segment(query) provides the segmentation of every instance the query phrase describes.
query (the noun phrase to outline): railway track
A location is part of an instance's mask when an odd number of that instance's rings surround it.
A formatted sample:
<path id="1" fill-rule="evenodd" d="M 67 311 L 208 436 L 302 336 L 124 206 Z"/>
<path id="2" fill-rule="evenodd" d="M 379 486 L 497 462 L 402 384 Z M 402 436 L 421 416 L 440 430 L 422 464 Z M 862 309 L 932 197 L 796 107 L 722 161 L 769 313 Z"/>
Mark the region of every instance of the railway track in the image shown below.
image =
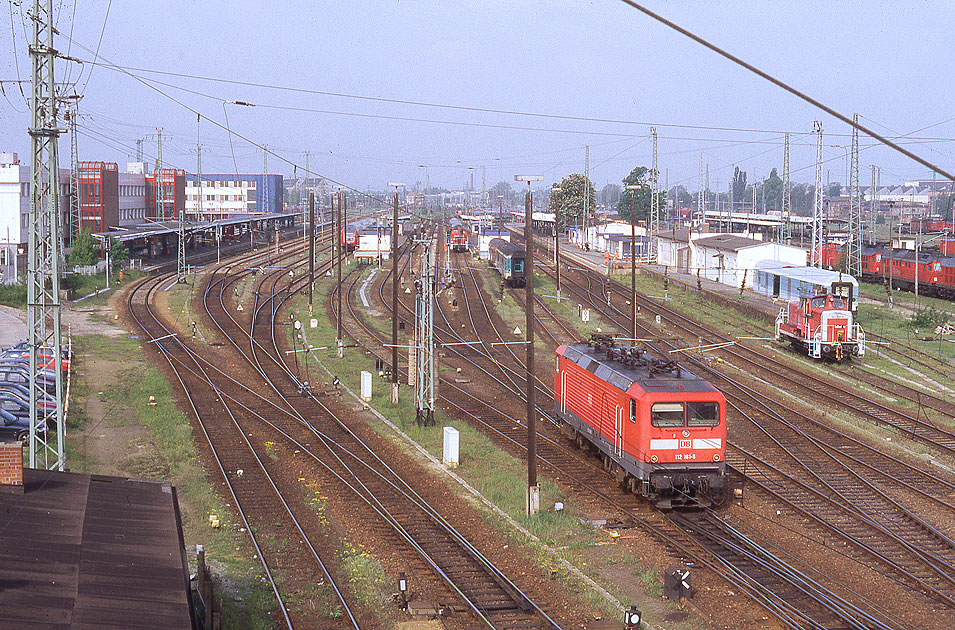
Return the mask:
<path id="1" fill-rule="evenodd" d="M 539 454 L 544 465 L 552 468 L 563 479 L 569 479 L 611 504 L 627 515 L 640 514 L 640 522 L 655 536 L 671 547 L 722 573 L 730 569 L 727 564 L 700 557 L 699 550 L 690 549 L 696 542 L 686 540 L 686 534 L 656 513 L 646 513 L 646 506 L 639 503 L 635 497 L 607 483 L 609 477 L 586 458 L 569 451 L 559 438 L 552 438 L 542 431 L 539 435 Z M 834 596 L 827 588 L 818 583 L 814 586 L 816 595 L 797 605 L 792 602 L 786 603 L 772 595 L 771 590 L 761 591 L 762 587 L 750 592 L 760 581 L 744 574 L 734 575 L 734 582 L 782 618 L 793 620 L 793 627 L 824 627 L 800 625 L 797 620 L 809 616 L 813 618 L 843 618 L 867 620 L 864 625 L 851 625 L 846 627 L 904 627 L 904 624 L 873 622 L 866 612 L 848 605 L 837 614 L 827 609 L 818 608 L 820 601 L 835 601 Z M 514 438 L 515 421 L 509 416 L 480 401 L 452 383 L 442 382 L 443 391 L 451 389 L 454 393 L 445 395 L 445 404 L 467 416 L 471 422 L 479 425 L 498 442 L 507 444 L 508 449 L 520 453 L 523 449 L 522 442 Z M 352 310 L 351 316 L 364 334 L 370 337 L 373 349 L 377 335 L 373 329 L 362 323 L 359 315 Z M 519 397 L 520 381 L 493 377 L 506 389 Z M 457 327 L 449 325 L 442 333 L 455 340 L 448 343 L 466 343 L 463 335 L 456 334 Z M 459 402 L 459 394 L 470 397 L 472 403 L 485 409 L 480 413 L 476 413 Z M 477 330 L 473 317 L 474 312 L 485 312 L 492 321 L 487 309 L 467 307 L 467 311 L 473 332 Z M 485 368 L 488 373 L 500 369 L 500 361 L 486 353 L 483 357 L 498 367 Z M 766 574 L 766 566 L 758 564 L 750 569 L 757 574 Z M 448 345 L 447 351 L 460 357 L 463 353 Z M 816 581 L 804 576 L 798 581 L 804 585 Z M 500 333 L 495 331 L 493 339 L 501 339 Z M 473 358 L 467 357 L 472 365 L 478 367 Z M 484 341 L 484 347 L 495 341 Z M 361 334 L 351 334 L 356 338 L 361 338 Z"/>
<path id="2" fill-rule="evenodd" d="M 357 430 L 338 420 L 328 407 L 314 395 L 290 399 L 302 386 L 282 357 L 283 340 L 275 336 L 275 319 L 292 289 L 281 293 L 261 289 L 256 293 L 263 301 L 256 304 L 247 327 L 236 321 L 224 328 L 223 333 L 233 339 L 247 338 L 248 348 L 236 347 L 276 391 L 286 397 L 302 416 L 313 418 L 317 415 L 299 407 L 304 404 L 317 406 L 328 421 L 313 430 L 332 457 L 327 463 L 341 477 L 349 479 L 349 487 L 359 499 L 372 506 L 381 519 L 381 525 L 369 523 L 370 527 L 391 528 L 391 537 L 400 539 L 411 555 L 416 555 L 423 566 L 445 584 L 445 591 L 431 599 L 435 609 L 468 611 L 477 623 L 490 628 L 559 628 L 557 624 L 492 562 L 461 534 L 400 474 L 394 462 L 385 462 L 375 453 L 378 449 L 359 435 Z M 228 322 L 224 316 L 230 310 L 224 309 L 216 318 Z M 434 586 L 421 584 L 419 588 Z"/>
<path id="3" fill-rule="evenodd" d="M 286 498 L 288 491 L 254 441 L 253 426 L 262 416 L 258 403 L 249 404 L 250 392 L 244 392 L 247 402 L 238 400 L 238 387 L 223 388 L 221 380 L 213 377 L 216 368 L 168 327 L 152 305 L 152 297 L 161 286 L 168 283 L 172 274 L 156 276 L 141 283 L 129 293 L 127 305 L 131 316 L 149 340 L 148 344 L 165 359 L 205 440 L 212 461 L 219 472 L 219 481 L 251 543 L 276 600 L 281 619 L 288 628 L 310 626 L 300 614 L 292 610 L 286 595 L 305 583 L 330 585 L 342 613 L 342 620 L 322 626 L 336 628 L 359 628 L 358 619 L 319 554 L 319 534 L 308 529 L 301 517 Z M 295 545 L 294 550 L 281 549 L 263 533 L 275 528 L 288 532 Z"/>
<path id="4" fill-rule="evenodd" d="M 813 449 L 820 443 L 811 439 L 793 443 L 791 434 L 781 438 L 771 434 L 771 439 L 778 445 L 789 440 L 789 457 L 800 464 L 802 475 L 819 478 L 830 494 L 835 494 L 847 505 L 859 504 L 876 515 L 873 520 L 864 518 L 864 510 L 856 509 L 855 518 L 867 521 L 867 527 L 880 528 L 884 537 L 892 539 L 902 550 L 902 556 L 896 548 L 894 561 L 889 561 L 883 547 L 885 542 L 868 545 L 863 542 L 861 546 L 870 557 L 880 558 L 898 568 L 910 567 L 906 574 L 916 588 L 930 594 L 936 601 L 950 607 L 951 592 L 946 575 L 939 575 L 938 567 L 950 564 L 951 542 L 936 528 L 929 525 L 869 484 L 867 493 L 861 493 L 856 490 L 862 484 L 858 475 L 845 479 L 846 464 L 833 465 L 807 455 L 807 449 Z M 950 503 L 937 495 L 950 492 L 951 482 L 940 483 L 938 479 L 921 471 L 917 468 L 869 447 L 864 450 L 864 456 L 870 459 L 867 466 L 883 479 L 890 476 L 901 488 L 916 489 L 915 481 L 921 484 L 920 493 L 944 504 L 950 510 Z M 607 306 L 603 303 L 605 292 L 602 285 L 598 294 L 589 283 L 584 297 L 594 308 L 601 309 L 624 330 L 630 330 L 628 318 L 613 305 Z M 871 536 L 859 533 L 857 537 L 847 536 L 858 544 Z M 840 460 L 845 455 L 834 445 L 829 451 L 830 455 L 838 454 Z M 924 558 L 918 550 L 924 545 L 938 553 L 929 552 Z M 732 379 L 719 375 L 722 379 L 748 390 Z M 861 448 L 859 440 L 850 441 L 852 448 Z M 919 570 L 911 570 L 912 562 L 921 563 Z M 764 422 L 755 424 L 761 431 L 766 431 Z M 808 515 L 817 514 L 807 508 L 804 513 Z M 785 474 L 776 467 L 774 475 Z M 829 505 L 826 509 L 831 511 L 835 506 Z M 943 545 L 942 549 L 937 547 L 940 540 Z"/>

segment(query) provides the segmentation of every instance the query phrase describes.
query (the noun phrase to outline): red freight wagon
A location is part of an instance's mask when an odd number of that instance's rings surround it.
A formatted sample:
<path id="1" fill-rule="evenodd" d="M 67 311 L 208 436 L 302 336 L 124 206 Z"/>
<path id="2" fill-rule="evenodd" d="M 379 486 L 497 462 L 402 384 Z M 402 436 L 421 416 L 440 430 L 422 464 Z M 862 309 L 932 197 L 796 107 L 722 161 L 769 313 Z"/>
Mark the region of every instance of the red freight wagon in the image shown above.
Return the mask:
<path id="1" fill-rule="evenodd" d="M 664 508 L 689 505 L 709 505 L 721 502 L 725 495 L 726 400 L 709 382 L 672 363 L 653 358 L 636 348 L 618 345 L 608 336 L 595 336 L 589 344 L 562 345 L 556 350 L 554 391 L 557 416 L 563 433 L 583 447 L 590 445 L 603 459 L 605 467 L 633 492 Z"/>

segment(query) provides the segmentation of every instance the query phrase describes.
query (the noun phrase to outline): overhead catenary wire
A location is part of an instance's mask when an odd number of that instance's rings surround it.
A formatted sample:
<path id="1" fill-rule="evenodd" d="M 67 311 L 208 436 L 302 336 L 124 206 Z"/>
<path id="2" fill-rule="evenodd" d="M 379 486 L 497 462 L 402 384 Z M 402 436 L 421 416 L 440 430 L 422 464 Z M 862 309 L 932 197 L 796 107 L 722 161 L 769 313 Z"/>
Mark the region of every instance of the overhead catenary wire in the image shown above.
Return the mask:
<path id="1" fill-rule="evenodd" d="M 710 42 L 704 38 L 682 27 L 641 5 L 633 0 L 620 0 L 626 4 L 722 56 L 734 63 L 765 79 L 852 127 L 864 133 L 942 176 L 947 180 L 955 180 L 955 176 L 937 166 L 878 133 L 856 122 L 832 108 L 781 80 L 761 70 Z"/>
<path id="2" fill-rule="evenodd" d="M 132 78 L 193 114 L 206 120 L 216 127 L 273 156 L 287 165 L 306 170 L 302 166 L 284 156 L 269 150 L 261 144 L 242 134 L 233 130 L 214 119 L 202 113 L 152 84 L 151 82 L 126 71 L 119 71 Z M 320 177 L 333 184 L 380 203 L 386 203 L 384 199 L 380 198 L 327 176 L 313 171 L 307 171 L 311 176 Z M 112 61 L 95 53 L 79 42 L 75 42 L 77 46 L 95 55 L 97 59 L 104 61 L 109 65 L 102 66 L 108 68 L 118 68 Z"/>

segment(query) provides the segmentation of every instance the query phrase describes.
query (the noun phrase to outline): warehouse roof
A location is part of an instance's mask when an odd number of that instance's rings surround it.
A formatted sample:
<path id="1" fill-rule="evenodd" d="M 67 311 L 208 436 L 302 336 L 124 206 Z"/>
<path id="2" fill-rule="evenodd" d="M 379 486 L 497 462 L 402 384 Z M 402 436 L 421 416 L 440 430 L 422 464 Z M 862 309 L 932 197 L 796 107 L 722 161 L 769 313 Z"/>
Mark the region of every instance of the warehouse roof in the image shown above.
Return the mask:
<path id="1" fill-rule="evenodd" d="M 167 484 L 95 475 L 23 469 L 23 494 L 0 492 L 0 627 L 65 629 L 150 627 L 159 630 L 193 628 L 188 592 L 189 574 L 183 547 L 175 489 Z"/>

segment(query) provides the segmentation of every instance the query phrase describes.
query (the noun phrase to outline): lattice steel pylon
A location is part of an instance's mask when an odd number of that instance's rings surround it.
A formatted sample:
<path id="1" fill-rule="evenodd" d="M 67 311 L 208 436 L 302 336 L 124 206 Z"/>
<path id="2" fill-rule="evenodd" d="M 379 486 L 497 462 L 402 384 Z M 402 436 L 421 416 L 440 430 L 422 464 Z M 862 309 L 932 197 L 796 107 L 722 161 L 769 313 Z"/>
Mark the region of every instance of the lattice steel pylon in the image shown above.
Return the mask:
<path id="1" fill-rule="evenodd" d="M 660 215 L 659 190 L 659 178 L 657 140 L 658 140 L 657 131 L 655 127 L 650 128 L 652 146 L 651 186 L 652 194 L 651 200 L 650 233 L 649 245 L 650 249 L 649 255 L 652 262 L 656 262 L 657 240 L 660 229 L 659 223 Z M 630 245 L 635 248 L 635 243 Z"/>
<path id="2" fill-rule="evenodd" d="M 854 114 L 853 119 L 854 124 L 852 136 L 849 192 L 850 196 L 849 203 L 849 236 L 846 249 L 846 268 L 848 273 L 856 277 L 860 277 L 862 273 L 862 245 L 863 241 L 862 218 L 862 206 L 860 194 L 859 149 L 858 114 Z"/>
<path id="3" fill-rule="evenodd" d="M 791 195 L 790 172 L 790 136 L 787 132 L 784 137 L 783 183 L 781 220 L 782 226 L 780 237 L 780 241 L 784 243 L 789 243 L 791 239 Z"/>
<path id="4" fill-rule="evenodd" d="M 871 165 L 871 177 L 870 200 L 870 213 L 869 217 L 870 227 L 870 244 L 875 245 L 874 228 L 879 207 L 879 183 L 876 172 L 878 167 Z"/>
<path id="5" fill-rule="evenodd" d="M 699 184 L 697 206 L 700 217 L 701 220 L 705 220 L 705 203 L 704 180 L 704 176 L 703 153 L 700 154 L 699 175 Z"/>
<path id="6" fill-rule="evenodd" d="M 60 313 L 60 266 L 61 228 L 59 214 L 59 194 L 57 104 L 54 79 L 54 61 L 56 52 L 53 46 L 54 21 L 52 0 L 35 0 L 31 17 L 34 25 L 32 43 L 29 52 L 32 61 L 31 138 L 31 186 L 30 190 L 27 312 L 29 333 L 30 405 L 29 467 L 65 470 L 65 425 L 61 350 L 62 344 Z M 54 365 L 55 379 L 55 406 L 41 406 L 37 403 L 47 393 L 43 384 L 37 380 L 37 371 L 52 361 Z"/>
<path id="7" fill-rule="evenodd" d="M 432 240 L 421 241 L 421 272 L 416 284 L 417 295 L 416 316 L 416 332 L 417 344 L 415 356 L 416 362 L 415 395 L 416 421 L 419 425 L 434 426 L 434 381 L 435 375 L 434 356 L 433 313 L 435 282 Z M 397 237 L 393 228 L 393 238 Z"/>
<path id="8" fill-rule="evenodd" d="M 71 185 L 70 208 L 70 215 L 71 224 L 68 230 L 67 241 L 72 244 L 81 231 L 80 193 L 78 183 L 78 156 L 77 133 L 78 104 L 75 100 L 72 109 L 68 110 L 69 118 L 70 142 Z"/>
<path id="9" fill-rule="evenodd" d="M 815 184 L 810 261 L 810 266 L 817 267 L 822 267 L 823 227 L 823 192 L 822 188 L 823 154 L 823 121 L 813 121 L 814 132 L 817 136 L 817 150 Z"/>

